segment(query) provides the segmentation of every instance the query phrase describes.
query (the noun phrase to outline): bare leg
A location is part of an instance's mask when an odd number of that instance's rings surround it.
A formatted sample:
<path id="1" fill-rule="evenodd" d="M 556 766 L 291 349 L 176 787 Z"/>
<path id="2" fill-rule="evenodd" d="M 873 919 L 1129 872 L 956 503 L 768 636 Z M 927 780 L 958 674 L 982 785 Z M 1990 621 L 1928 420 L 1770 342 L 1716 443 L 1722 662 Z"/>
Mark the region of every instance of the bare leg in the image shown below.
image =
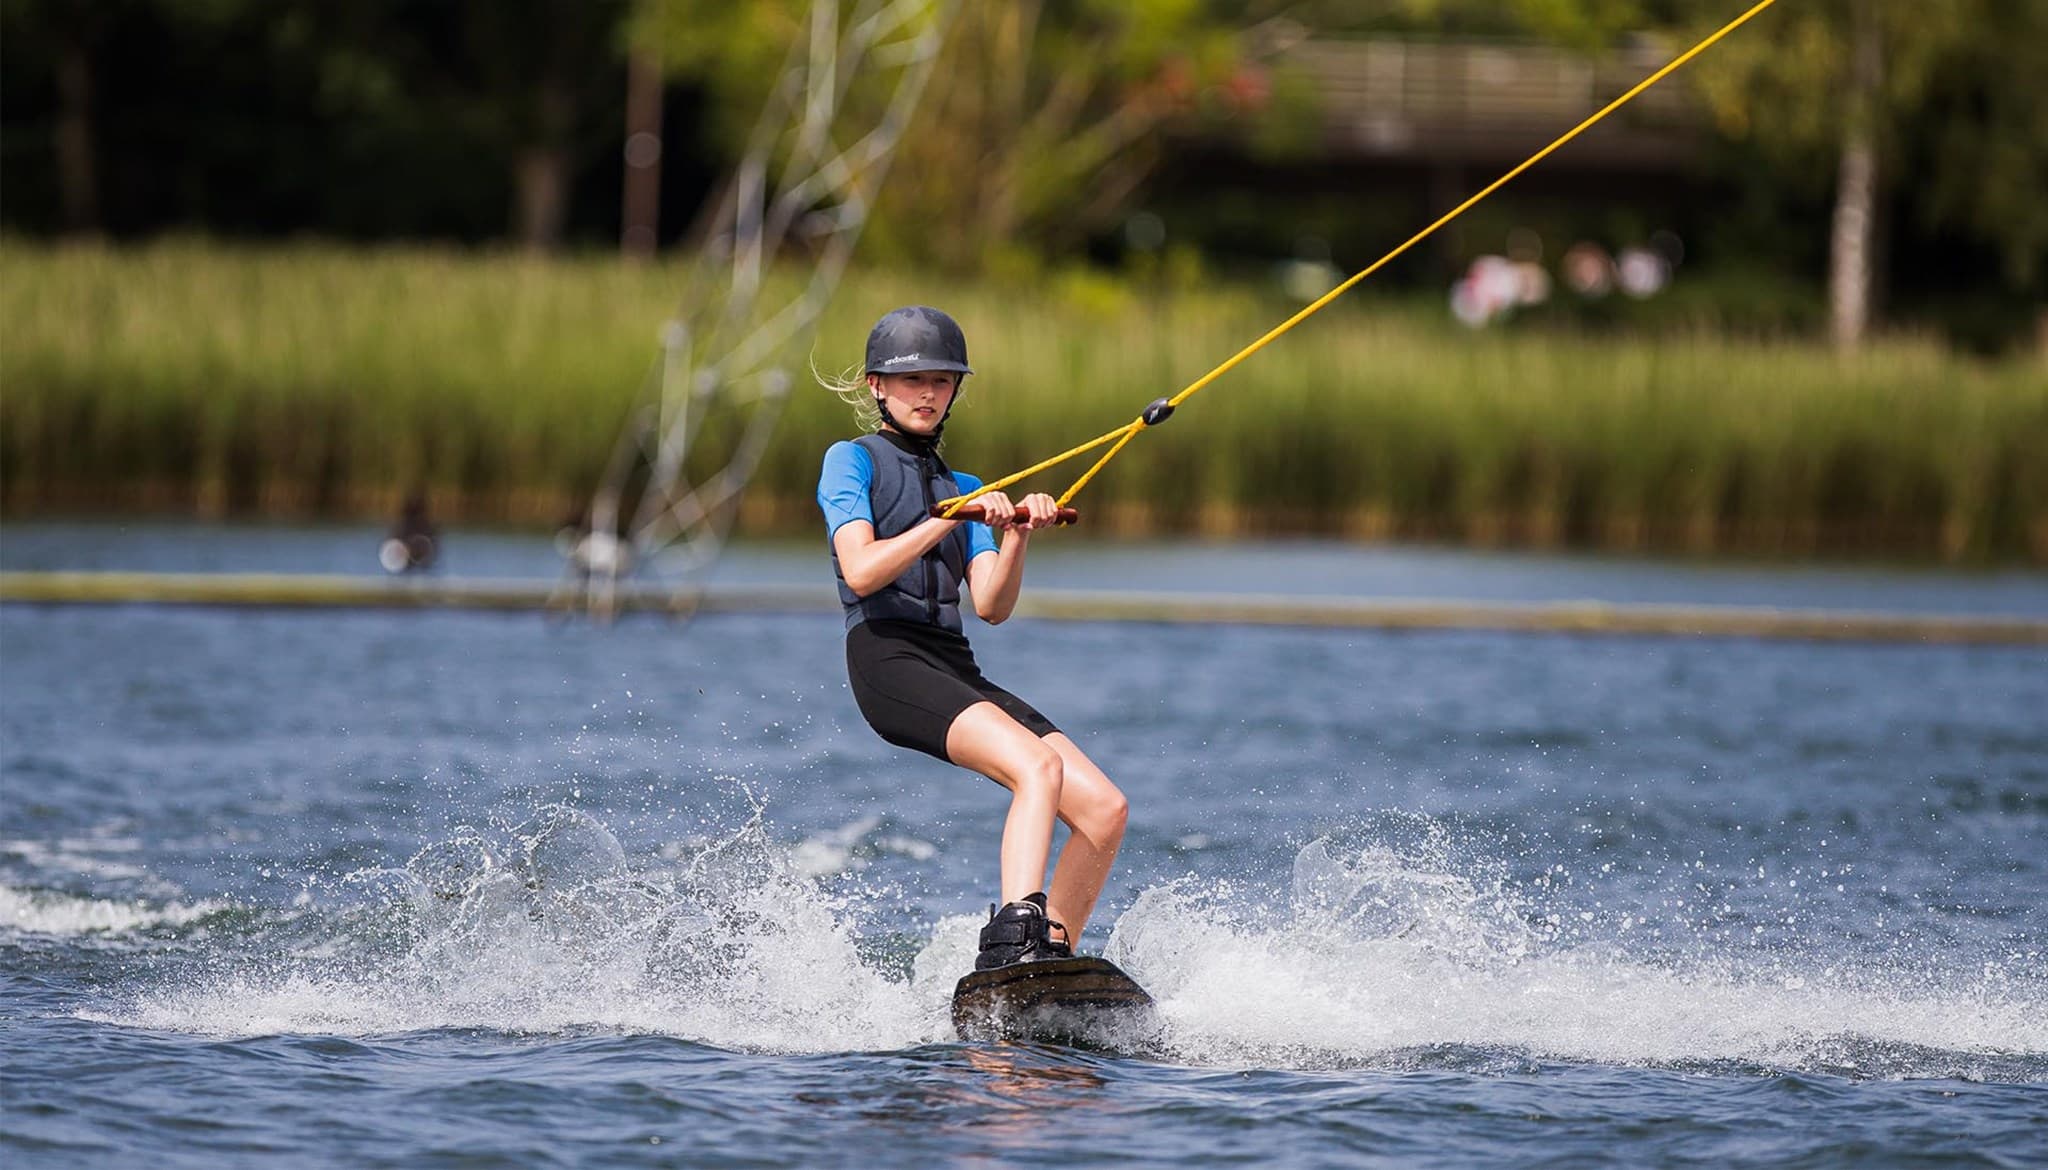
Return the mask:
<path id="1" fill-rule="evenodd" d="M 1127 819 L 1127 802 L 1123 794 L 1072 740 L 1062 733 L 1053 733 L 1042 740 L 1061 757 L 1063 776 L 1058 813 L 1072 831 L 1061 851 L 1048 894 L 1051 920 L 1068 924 L 1068 943 L 1078 940 L 1105 885 L 1121 843 Z"/>
<path id="2" fill-rule="evenodd" d="M 1012 800 L 1001 843 L 1001 900 L 1006 904 L 1043 889 L 1055 818 L 1062 809 L 1063 758 L 1049 739 L 1040 740 L 993 703 L 979 701 L 962 712 L 949 727 L 945 746 L 952 763 L 986 775 L 1012 792 Z"/>

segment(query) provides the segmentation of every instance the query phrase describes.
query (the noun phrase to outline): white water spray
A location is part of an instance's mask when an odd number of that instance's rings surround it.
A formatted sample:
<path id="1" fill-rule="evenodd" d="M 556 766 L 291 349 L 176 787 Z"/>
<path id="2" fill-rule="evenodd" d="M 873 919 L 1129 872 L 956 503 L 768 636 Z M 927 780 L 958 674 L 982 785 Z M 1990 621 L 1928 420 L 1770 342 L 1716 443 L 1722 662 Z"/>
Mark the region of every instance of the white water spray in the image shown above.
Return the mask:
<path id="1" fill-rule="evenodd" d="M 2040 982 L 1991 973 L 1967 987 L 1844 968 L 1791 979 L 1707 953 L 1686 961 L 1638 956 L 1615 944 L 1560 939 L 1551 916 L 1504 877 L 1449 864 L 1442 849 L 1406 850 L 1379 840 L 1350 848 L 1319 839 L 1298 852 L 1285 905 L 1259 905 L 1234 882 L 1191 877 L 1143 891 L 1115 924 L 1105 952 L 1157 995 L 1167 1026 L 1165 1058 L 1221 1067 L 1412 1067 L 1440 1063 L 1447 1048 L 1504 1060 L 1546 1059 L 1681 1067 L 1728 1062 L 1892 1076 L 1999 1075 L 2000 1059 L 2038 1070 L 2048 1052 L 2048 999 Z M 884 1051 L 953 1040 L 945 1011 L 953 982 L 971 967 L 978 914 L 942 917 L 906 973 L 861 953 L 853 906 L 825 892 L 816 875 L 866 853 L 892 851 L 869 820 L 786 847 L 773 840 L 759 815 L 735 832 L 636 867 L 605 826 L 575 810 L 553 806 L 508 835 L 465 829 L 420 850 L 404 868 L 351 875 L 358 902 L 335 910 L 339 931 L 270 963 L 247 963 L 181 987 L 147 993 L 115 1018 L 139 1026 L 228 1034 L 324 1032 L 359 1035 L 454 1027 L 526 1032 L 599 1031 L 664 1034 L 733 1049 L 789 1052 Z"/>

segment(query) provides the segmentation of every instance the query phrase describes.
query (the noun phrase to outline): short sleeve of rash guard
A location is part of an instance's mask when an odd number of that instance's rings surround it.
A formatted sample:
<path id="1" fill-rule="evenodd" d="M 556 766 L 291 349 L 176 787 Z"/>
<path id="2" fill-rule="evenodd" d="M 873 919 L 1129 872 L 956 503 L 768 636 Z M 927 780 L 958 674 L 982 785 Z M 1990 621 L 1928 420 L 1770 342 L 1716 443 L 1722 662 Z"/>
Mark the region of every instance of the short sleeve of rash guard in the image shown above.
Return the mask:
<path id="1" fill-rule="evenodd" d="M 846 523 L 857 520 L 873 523 L 871 493 L 874 471 L 872 459 L 866 450 L 853 442 L 843 441 L 832 445 L 825 454 L 816 498 L 827 522 L 828 538 Z M 969 521 L 968 525 L 969 561 L 984 552 L 996 552 L 998 547 L 992 532 L 984 523 Z M 980 490 L 981 482 L 976 476 L 955 472 L 954 477 L 962 495 Z"/>
<path id="2" fill-rule="evenodd" d="M 828 538 L 846 523 L 857 520 L 873 523 L 871 493 L 874 471 L 872 459 L 866 450 L 854 442 L 842 441 L 833 444 L 825 454 L 817 494 L 817 500 L 827 522 Z"/>
<path id="3" fill-rule="evenodd" d="M 975 521 L 968 521 L 969 550 L 968 561 L 972 560 L 985 552 L 998 552 L 998 547 L 992 531 L 986 524 Z M 955 471 L 953 475 L 961 495 L 970 495 L 981 490 L 982 482 L 977 476 Z"/>

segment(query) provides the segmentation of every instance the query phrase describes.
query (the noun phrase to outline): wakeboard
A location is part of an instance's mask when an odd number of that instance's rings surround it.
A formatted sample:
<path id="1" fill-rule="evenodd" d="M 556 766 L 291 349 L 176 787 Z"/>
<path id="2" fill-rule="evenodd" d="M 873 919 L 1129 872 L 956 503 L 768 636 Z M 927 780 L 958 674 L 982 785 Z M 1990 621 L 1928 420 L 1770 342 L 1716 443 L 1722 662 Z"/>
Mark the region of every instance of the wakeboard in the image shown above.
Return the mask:
<path id="1" fill-rule="evenodd" d="M 1097 1048 L 1129 1048 L 1150 1042 L 1159 1027 L 1153 997 L 1113 963 L 1095 956 L 1024 962 L 969 974 L 958 981 L 951 1006 L 952 1021 L 962 1041 L 1017 1040 Z"/>

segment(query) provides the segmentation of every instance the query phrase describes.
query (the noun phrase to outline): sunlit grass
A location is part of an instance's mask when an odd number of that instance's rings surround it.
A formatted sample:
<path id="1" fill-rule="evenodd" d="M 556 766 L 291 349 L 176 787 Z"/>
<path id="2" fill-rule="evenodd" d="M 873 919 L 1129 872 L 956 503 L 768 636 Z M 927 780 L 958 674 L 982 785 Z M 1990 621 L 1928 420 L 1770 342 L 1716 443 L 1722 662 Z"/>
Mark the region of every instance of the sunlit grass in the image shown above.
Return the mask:
<path id="1" fill-rule="evenodd" d="M 1502 330 L 1477 335 L 1405 307 L 1340 301 L 1190 401 L 1164 429 L 1140 436 L 1079 500 L 1097 531 L 1304 531 L 1544 545 L 2048 560 L 2048 379 L 2037 356 L 1987 364 L 1918 340 L 1887 341 L 1846 359 L 1814 344 L 1694 335 L 1594 336 Z M 511 254 L 167 243 L 140 249 L 58 248 L 0 241 L 0 475 L 11 513 L 82 507 L 182 509 L 208 514 L 383 515 L 410 486 L 427 485 L 444 517 L 558 520 L 596 484 L 680 286 L 676 267 L 627 268 L 608 256 L 538 260 Z M 964 322 L 977 369 L 949 431 L 948 458 L 984 475 L 1015 469 L 1130 419 L 1148 400 L 1179 389 L 1296 307 L 1238 285 L 1148 295 L 1104 280 L 1054 279 L 1019 287 L 933 283 L 899 273 L 855 272 L 843 286 L 810 354 L 793 354 L 801 381 L 745 513 L 756 529 L 809 527 L 819 452 L 852 426 L 843 406 L 807 382 L 806 362 L 834 371 L 858 361 L 868 324 L 896 303 L 936 302 Z M 1086 465 L 1076 461 L 1033 485 L 1058 490 Z"/>

